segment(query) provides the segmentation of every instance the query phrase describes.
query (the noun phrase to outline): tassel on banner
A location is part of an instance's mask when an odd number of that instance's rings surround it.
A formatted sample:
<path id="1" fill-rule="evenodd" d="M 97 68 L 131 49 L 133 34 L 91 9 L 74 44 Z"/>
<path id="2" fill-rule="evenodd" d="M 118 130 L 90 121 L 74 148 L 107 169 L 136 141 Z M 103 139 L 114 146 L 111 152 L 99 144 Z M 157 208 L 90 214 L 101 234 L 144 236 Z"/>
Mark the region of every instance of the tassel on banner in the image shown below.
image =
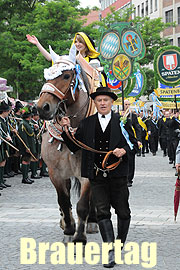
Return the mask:
<path id="1" fill-rule="evenodd" d="M 53 143 L 54 139 L 52 136 L 48 141 L 49 143 Z"/>
<path id="2" fill-rule="evenodd" d="M 62 143 L 59 143 L 58 147 L 57 148 L 58 151 L 61 151 L 62 149 Z"/>

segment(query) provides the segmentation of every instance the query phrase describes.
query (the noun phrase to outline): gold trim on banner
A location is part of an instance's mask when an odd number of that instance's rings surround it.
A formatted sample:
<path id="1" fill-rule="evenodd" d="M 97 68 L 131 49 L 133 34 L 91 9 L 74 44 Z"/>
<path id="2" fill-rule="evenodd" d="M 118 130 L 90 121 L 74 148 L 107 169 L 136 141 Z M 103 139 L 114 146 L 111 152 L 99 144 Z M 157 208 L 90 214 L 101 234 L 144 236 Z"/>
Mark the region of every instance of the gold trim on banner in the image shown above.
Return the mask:
<path id="1" fill-rule="evenodd" d="M 164 88 L 166 89 L 158 88 L 157 87 L 156 92 L 158 92 L 158 96 L 164 95 L 168 95 L 166 96 L 171 95 L 179 95 L 180 93 L 180 88 L 179 87 L 177 88 Z"/>
<path id="2" fill-rule="evenodd" d="M 165 102 L 161 101 L 162 105 L 163 108 L 166 109 L 176 109 L 176 105 L 175 102 Z M 180 108 L 180 102 L 177 102 L 177 108 Z"/>

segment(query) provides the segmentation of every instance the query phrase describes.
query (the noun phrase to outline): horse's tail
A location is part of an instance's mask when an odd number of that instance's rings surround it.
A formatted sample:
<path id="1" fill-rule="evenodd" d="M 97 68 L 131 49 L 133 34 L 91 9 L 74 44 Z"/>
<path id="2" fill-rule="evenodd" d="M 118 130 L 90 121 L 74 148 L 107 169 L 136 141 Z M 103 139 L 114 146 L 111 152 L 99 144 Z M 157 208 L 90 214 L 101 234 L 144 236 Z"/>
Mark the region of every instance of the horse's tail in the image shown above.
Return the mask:
<path id="1" fill-rule="evenodd" d="M 78 178 L 74 177 L 73 176 L 74 183 L 72 188 L 78 196 L 79 198 L 80 196 L 81 184 Z"/>

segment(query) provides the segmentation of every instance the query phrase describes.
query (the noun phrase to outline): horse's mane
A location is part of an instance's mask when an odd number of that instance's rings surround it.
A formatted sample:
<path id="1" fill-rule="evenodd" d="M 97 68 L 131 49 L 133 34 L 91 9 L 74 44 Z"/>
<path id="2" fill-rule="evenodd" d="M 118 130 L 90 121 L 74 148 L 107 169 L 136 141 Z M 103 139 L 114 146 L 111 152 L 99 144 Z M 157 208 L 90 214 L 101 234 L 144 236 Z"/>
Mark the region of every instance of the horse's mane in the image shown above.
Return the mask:
<path id="1" fill-rule="evenodd" d="M 87 76 L 86 72 L 82 69 L 81 65 L 77 59 L 77 64 L 79 64 L 81 68 L 81 72 L 83 81 L 86 89 L 88 93 L 89 96 L 90 93 L 90 83 Z"/>

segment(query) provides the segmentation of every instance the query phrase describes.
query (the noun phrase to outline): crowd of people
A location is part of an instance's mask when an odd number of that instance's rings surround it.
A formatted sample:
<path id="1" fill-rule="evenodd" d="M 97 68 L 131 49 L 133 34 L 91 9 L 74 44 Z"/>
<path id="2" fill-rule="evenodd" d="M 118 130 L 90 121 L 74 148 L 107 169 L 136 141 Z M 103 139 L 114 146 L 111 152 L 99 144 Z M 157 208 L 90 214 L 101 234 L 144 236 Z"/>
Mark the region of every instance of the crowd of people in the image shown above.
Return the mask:
<path id="1" fill-rule="evenodd" d="M 129 230 L 131 215 L 129 204 L 129 191 L 128 187 L 132 187 L 135 169 L 135 155 L 145 157 L 145 154 L 151 152 L 154 157 L 158 149 L 158 143 L 163 151 L 163 156 L 169 156 L 169 163 L 175 165 L 175 160 L 176 150 L 179 140 L 180 128 L 179 113 L 177 110 L 173 112 L 166 110 L 160 118 L 156 119 L 154 112 L 144 115 L 143 111 L 138 114 L 131 111 L 129 99 L 124 101 L 124 111 L 117 113 L 112 112 L 112 106 L 117 97 L 106 85 L 105 78 L 106 76 L 102 74 L 101 79 L 101 86 L 96 89 L 96 92 L 90 94 L 91 99 L 94 101 L 97 113 L 84 119 L 80 124 L 75 134 L 75 137 L 89 147 L 94 148 L 100 152 L 95 154 L 90 151 L 82 150 L 81 176 L 89 179 L 92 191 L 92 196 L 96 209 L 98 224 L 103 241 L 110 243 L 115 241 L 114 230 L 112 222 L 110 209 L 113 207 L 117 215 L 117 237 L 124 245 Z M 6 177 L 12 177 L 16 174 L 22 174 L 22 184 L 31 184 L 39 177 L 48 175 L 45 164 L 41 158 L 40 154 L 41 146 L 41 132 L 43 124 L 39 118 L 36 107 L 32 108 L 28 105 L 24 107 L 18 100 L 13 111 L 9 100 L 6 102 L 1 100 L 0 108 L 0 191 L 11 186 L 6 181 Z M 95 50 L 95 46 L 93 40 L 89 36 L 82 32 L 77 32 L 72 43 L 75 44 L 77 51 L 87 62 L 92 64 L 94 60 L 98 61 L 99 53 Z M 64 131 L 61 135 L 71 152 L 75 152 L 79 149 L 69 140 L 65 131 L 70 127 L 70 120 L 66 117 L 61 118 L 61 125 Z M 37 47 L 47 60 L 52 61 L 52 57 L 42 46 L 36 37 L 27 35 L 28 41 Z M 114 251 L 113 249 L 109 251 L 108 263 L 103 266 L 110 269 L 115 266 Z M 108 161 L 110 165 L 103 166 L 104 151 L 112 151 Z M 111 165 L 115 163 L 119 164 L 111 169 Z M 37 173 L 38 166 L 41 170 L 39 176 Z M 29 172 L 31 172 L 31 178 L 29 178 Z M 13 149 L 12 144 L 17 148 Z"/>
<path id="2" fill-rule="evenodd" d="M 141 129 L 142 148 L 139 149 L 137 156 L 145 157 L 145 154 L 151 152 L 154 157 L 158 149 L 158 144 L 162 152 L 164 157 L 168 156 L 169 164 L 173 164 L 174 169 L 175 168 L 176 158 L 176 150 L 179 142 L 180 136 L 180 127 L 179 112 L 178 108 L 173 110 L 162 110 L 162 114 L 160 118 L 156 118 L 153 112 L 150 112 L 145 118 L 143 111 L 139 113 L 138 117 L 138 121 Z"/>
<path id="3" fill-rule="evenodd" d="M 11 101 L 7 98 L 0 102 L 0 190 L 2 190 L 11 187 L 10 182 L 6 180 L 19 174 L 23 175 L 22 176 L 22 184 L 32 184 L 36 178 L 37 179 L 48 176 L 48 172 L 45 164 L 40 155 L 41 149 L 41 139 L 44 122 L 39 119 L 39 117 L 36 106 L 32 106 L 28 105 L 24 106 L 19 100 L 17 100 L 13 109 Z M 38 168 L 41 171 L 38 175 Z"/>

